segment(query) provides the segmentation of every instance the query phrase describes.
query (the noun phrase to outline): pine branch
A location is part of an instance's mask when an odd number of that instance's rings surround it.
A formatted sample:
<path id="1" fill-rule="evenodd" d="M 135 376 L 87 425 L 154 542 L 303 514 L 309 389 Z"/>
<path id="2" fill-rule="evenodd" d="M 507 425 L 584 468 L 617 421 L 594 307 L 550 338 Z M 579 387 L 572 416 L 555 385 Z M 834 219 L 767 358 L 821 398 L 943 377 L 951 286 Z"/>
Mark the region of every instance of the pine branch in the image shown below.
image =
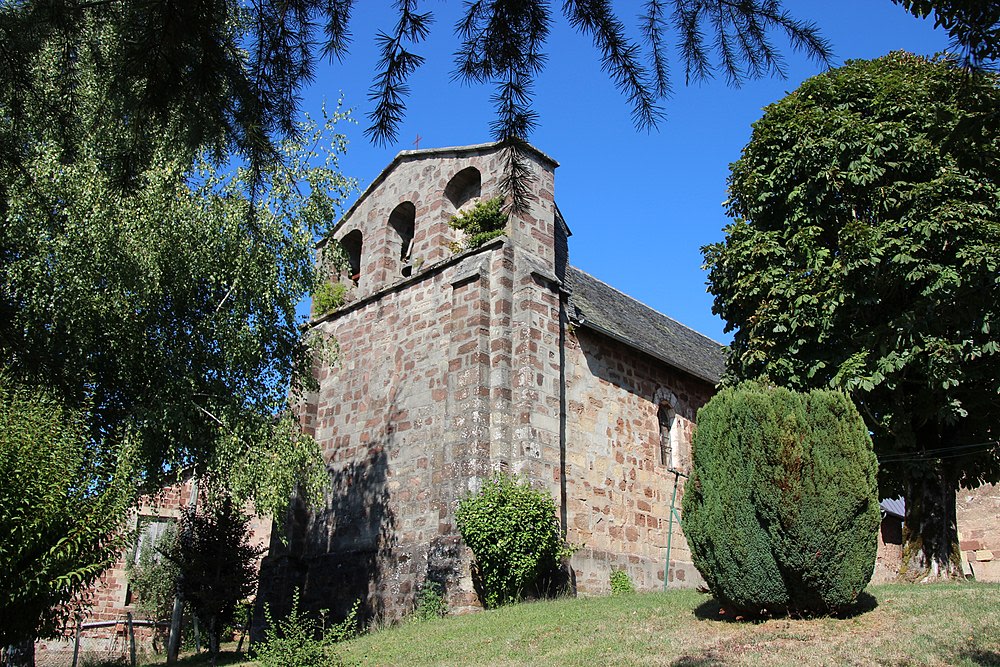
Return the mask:
<path id="1" fill-rule="evenodd" d="M 349 46 L 352 40 L 349 26 L 354 0 L 325 0 L 321 5 L 322 12 L 326 18 L 324 29 L 326 37 L 326 42 L 323 47 L 323 56 L 342 62 L 348 51 Z"/>
<path id="2" fill-rule="evenodd" d="M 403 42 L 418 43 L 425 40 L 434 17 L 429 13 L 416 13 L 417 0 L 396 0 L 400 16 L 392 36 L 380 31 L 376 38 L 382 54 L 378 66 L 378 72 L 369 93 L 369 100 L 376 103 L 375 109 L 368 116 L 372 123 L 364 132 L 376 144 L 383 145 L 396 140 L 399 128 L 405 113 L 405 98 L 410 92 L 406 80 L 424 61 L 423 57 L 408 51 Z"/>
<path id="3" fill-rule="evenodd" d="M 656 95 L 662 98 L 669 97 L 672 91 L 669 76 L 669 69 L 663 35 L 666 26 L 663 3 L 659 0 L 648 0 L 642 20 L 641 29 L 645 41 L 649 46 Z"/>
<path id="4" fill-rule="evenodd" d="M 504 175 L 500 184 L 500 190 L 504 197 L 508 214 L 521 214 L 527 212 L 534 197 L 531 191 L 531 185 L 534 180 L 526 155 L 526 148 L 524 140 L 512 139 L 507 141 L 503 151 L 504 169 Z"/>
<path id="5" fill-rule="evenodd" d="M 779 0 L 674 0 L 674 25 L 680 35 L 679 47 L 685 64 L 685 77 L 687 82 L 710 79 L 714 71 L 701 27 L 706 21 L 712 28 L 712 46 L 719 58 L 719 67 L 724 73 L 729 84 L 738 87 L 747 79 L 755 79 L 770 75 L 784 77 L 786 73 L 784 60 L 769 38 L 769 32 L 776 31 L 783 33 L 795 50 L 804 52 L 810 58 L 823 64 L 829 64 L 833 54 L 829 43 L 819 35 L 818 29 L 813 23 L 794 19 L 788 12 L 782 9 Z"/>
<path id="6" fill-rule="evenodd" d="M 712 66 L 705 44 L 705 38 L 701 28 L 701 18 L 702 8 L 698 0 L 674 0 L 675 4 L 674 19 L 674 25 L 680 36 L 681 41 L 679 45 L 682 60 L 685 64 L 685 83 L 689 84 L 693 81 L 703 81 L 712 78 Z"/>
<path id="7" fill-rule="evenodd" d="M 492 99 L 497 111 L 496 120 L 491 123 L 491 131 L 495 140 L 505 143 L 505 168 L 500 187 L 510 213 L 522 212 L 528 209 L 531 198 L 530 187 L 532 176 L 524 154 L 524 141 L 537 125 L 537 114 L 531 109 L 532 89 L 535 75 L 544 67 L 545 59 L 542 49 L 548 35 L 551 18 L 546 2 L 539 0 L 484 0 L 466 3 L 465 17 L 455 26 L 463 44 L 456 56 L 457 66 L 454 76 L 461 81 L 479 83 L 493 82 L 497 87 Z"/>
<path id="8" fill-rule="evenodd" d="M 656 86 L 650 82 L 648 74 L 641 62 L 639 46 L 627 38 L 624 25 L 614 14 L 607 0 L 566 0 L 563 7 L 564 12 L 573 27 L 584 33 L 592 36 L 595 44 L 602 52 L 603 67 L 612 77 L 616 85 L 625 95 L 633 109 L 633 120 L 638 128 L 648 130 L 655 128 L 664 115 L 657 103 Z"/>

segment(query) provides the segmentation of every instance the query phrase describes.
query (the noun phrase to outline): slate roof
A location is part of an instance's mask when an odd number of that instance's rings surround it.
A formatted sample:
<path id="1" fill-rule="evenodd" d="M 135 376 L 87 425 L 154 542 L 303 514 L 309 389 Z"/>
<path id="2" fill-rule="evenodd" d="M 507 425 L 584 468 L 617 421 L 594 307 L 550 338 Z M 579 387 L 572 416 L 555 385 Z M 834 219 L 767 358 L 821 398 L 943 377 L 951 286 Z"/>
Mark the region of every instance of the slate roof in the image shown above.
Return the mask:
<path id="1" fill-rule="evenodd" d="M 902 496 L 895 498 L 888 498 L 881 500 L 880 507 L 886 514 L 894 516 L 901 519 L 905 517 L 905 500 Z"/>
<path id="2" fill-rule="evenodd" d="M 721 344 L 658 312 L 575 267 L 567 266 L 564 283 L 569 293 L 569 318 L 578 325 L 611 337 L 672 366 L 713 384 L 717 384 L 724 369 L 725 359 Z"/>

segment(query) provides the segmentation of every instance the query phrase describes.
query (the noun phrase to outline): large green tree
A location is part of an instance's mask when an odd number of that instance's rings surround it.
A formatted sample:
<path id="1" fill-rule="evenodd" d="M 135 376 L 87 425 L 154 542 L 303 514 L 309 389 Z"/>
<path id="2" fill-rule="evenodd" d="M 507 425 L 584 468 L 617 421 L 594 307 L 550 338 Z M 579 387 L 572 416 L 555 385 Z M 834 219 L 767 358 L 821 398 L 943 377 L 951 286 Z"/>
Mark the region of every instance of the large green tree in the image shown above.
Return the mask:
<path id="1" fill-rule="evenodd" d="M 17 161 L 0 161 L 0 362 L 17 380 L 50 387 L 70 408 L 88 405 L 93 442 L 119 442 L 127 432 L 138 440 L 144 477 L 152 485 L 183 467 L 194 465 L 200 475 L 232 490 L 239 500 L 253 499 L 262 511 L 278 511 L 305 470 L 319 461 L 317 447 L 298 436 L 290 417 L 281 418 L 294 378 L 308 378 L 309 356 L 301 334 L 297 305 L 319 282 L 312 243 L 334 221 L 337 207 L 353 185 L 337 171 L 336 156 L 346 141 L 332 129 L 341 112 L 333 113 L 323 127 L 304 128 L 300 140 L 281 143 L 281 159 L 255 175 L 234 163 L 219 162 L 209 147 L 188 146 L 178 119 L 171 116 L 137 129 L 114 99 L 102 68 L 109 45 L 79 50 L 72 73 L 62 69 L 63 45 L 55 39 L 32 62 L 33 75 L 41 88 L 23 103 L 27 118 L 13 119 L 11 106 L 0 110 L 0 140 L 20 153 Z M 52 113 L 71 113 L 73 125 L 53 122 Z M 314 151 L 321 140 L 327 152 L 326 163 Z M 143 152 L 130 152 L 138 141 Z"/>
<path id="2" fill-rule="evenodd" d="M 15 104 L 6 97 L 0 111 L 0 365 L 17 385 L 42 386 L 72 413 L 87 414 L 81 424 L 86 462 L 110 460 L 132 447 L 137 473 L 131 484 L 152 488 L 191 468 L 207 486 L 226 490 L 240 502 L 251 500 L 258 511 L 281 516 L 294 489 L 302 484 L 316 492 L 326 480 L 317 444 L 301 435 L 288 410 L 288 397 L 311 378 L 309 342 L 303 339 L 297 305 L 320 282 L 313 245 L 335 220 L 337 207 L 354 185 L 338 173 L 336 158 L 347 142 L 333 131 L 339 111 L 275 146 L 280 158 L 258 166 L 242 166 L 224 146 L 191 138 L 182 114 L 170 112 L 137 125 L 103 69 L 115 46 L 114 28 L 92 21 L 76 28 L 88 37 L 72 44 L 50 35 L 31 56 L 29 92 Z M 0 532 L 0 551 L 18 550 L 21 532 L 33 530 L 32 517 L 11 504 L 0 506 L 0 522 L 12 529 Z M 71 590 L 78 592 L 107 561 L 107 553 L 82 550 L 72 565 L 88 576 L 73 578 Z M 92 467 L 84 491 L 123 483 L 114 467 Z M 74 504 L 80 486 L 52 486 L 53 502 Z M 23 577 L 48 577 L 42 560 L 25 559 Z M 125 506 L 106 507 L 108 522 L 124 519 Z M 75 534 L 72 525 L 52 524 L 69 541 Z M 41 616 L 26 640 L 48 629 Z M 72 51 L 73 68 L 65 68 L 66 49 Z"/>
<path id="3" fill-rule="evenodd" d="M 898 52 L 873 61 L 857 61 L 812 79 L 766 111 L 731 172 L 729 213 L 733 218 L 724 241 L 704 248 L 715 310 L 735 333 L 729 356 L 730 378 L 765 378 L 797 388 L 833 386 L 850 391 L 871 429 L 881 465 L 881 490 L 884 495 L 903 494 L 906 499 L 904 568 L 946 577 L 958 572 L 955 496 L 956 488 L 1000 480 L 1000 346 L 995 338 L 1000 316 L 1000 91 L 996 75 L 970 75 L 948 60 L 931 60 Z"/>

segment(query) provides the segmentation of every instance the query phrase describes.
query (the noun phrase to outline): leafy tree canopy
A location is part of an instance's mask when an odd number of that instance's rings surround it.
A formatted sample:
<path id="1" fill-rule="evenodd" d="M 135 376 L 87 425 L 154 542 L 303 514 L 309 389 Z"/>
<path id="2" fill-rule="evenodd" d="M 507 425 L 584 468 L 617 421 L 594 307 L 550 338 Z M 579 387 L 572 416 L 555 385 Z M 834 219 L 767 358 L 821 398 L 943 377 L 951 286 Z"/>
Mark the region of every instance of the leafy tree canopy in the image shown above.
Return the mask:
<path id="1" fill-rule="evenodd" d="M 1000 58 L 1000 4 L 993 0 L 892 0 L 915 16 L 925 19 L 933 13 L 935 26 L 946 29 L 967 65 L 978 67 Z"/>
<path id="2" fill-rule="evenodd" d="M 725 241 L 704 248 L 714 309 L 735 333 L 729 358 L 730 378 L 762 378 L 797 388 L 836 386 L 850 391 L 871 429 L 881 465 L 883 495 L 906 494 L 909 565 L 954 573 L 954 492 L 959 484 L 971 486 L 1000 479 L 1000 447 L 996 446 L 1000 400 L 1000 344 L 996 342 L 1000 297 L 1000 90 L 997 76 L 981 73 L 971 76 L 948 60 L 930 60 L 899 52 L 873 61 L 856 61 L 805 82 L 799 89 L 767 109 L 731 172 L 729 213 L 735 220 L 726 229 Z"/>
<path id="3" fill-rule="evenodd" d="M 18 102 L 0 107 L 0 145 L 17 147 L 19 161 L 0 160 L 0 359 L 21 382 L 51 387 L 70 408 L 88 404 L 92 442 L 117 442 L 130 432 L 140 444 L 140 462 L 148 482 L 155 485 L 164 474 L 192 464 L 242 500 L 253 497 L 262 512 L 282 509 L 293 487 L 319 458 L 316 446 L 302 438 L 290 418 L 280 418 L 293 377 L 308 378 L 308 355 L 298 326 L 297 303 L 318 284 L 312 243 L 334 221 L 336 208 L 354 185 L 339 175 L 335 156 L 347 142 L 332 129 L 344 113 L 331 114 L 324 127 L 303 126 L 299 140 L 280 143 L 282 158 L 258 172 L 215 162 L 188 146 L 183 116 L 169 115 L 138 129 L 114 97 L 115 80 L 104 77 L 103 63 L 115 56 L 116 41 L 99 38 L 112 28 L 91 26 L 74 50 L 72 69 L 63 69 L 66 45 L 54 36 L 34 55 L 29 67 L 38 87 Z M 21 3 L 3 6 L 5 14 L 29 10 Z M 73 119 L 67 126 L 52 117 L 65 112 Z M 256 179 L 264 186 L 251 195 L 247 184 Z M 325 163 L 316 153 L 328 150 Z"/>

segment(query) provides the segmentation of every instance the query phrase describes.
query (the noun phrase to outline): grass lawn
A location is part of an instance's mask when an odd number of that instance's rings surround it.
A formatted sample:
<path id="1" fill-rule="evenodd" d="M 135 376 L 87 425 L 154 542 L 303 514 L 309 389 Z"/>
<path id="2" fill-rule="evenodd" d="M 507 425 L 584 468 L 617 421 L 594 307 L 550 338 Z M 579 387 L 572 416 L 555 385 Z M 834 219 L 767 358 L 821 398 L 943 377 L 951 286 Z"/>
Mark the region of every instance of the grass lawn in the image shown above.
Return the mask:
<path id="1" fill-rule="evenodd" d="M 800 667 L 826 665 L 1000 666 L 1000 584 L 904 585 L 871 586 L 855 614 L 845 619 L 775 619 L 755 623 L 726 620 L 710 598 L 690 590 L 612 597 L 565 599 L 512 606 L 481 613 L 424 622 L 413 622 L 371 633 L 336 646 L 342 664 L 367 666 L 484 665 L 604 666 L 651 665 L 702 667 L 751 665 Z"/>
<path id="2" fill-rule="evenodd" d="M 406 625 L 362 636 L 338 647 L 338 653 L 347 665 L 577 665 L 591 667 L 602 665 L 668 665 L 692 667 L 723 665 L 764 665 L 804 667 L 808 665 L 946 665 L 965 666 L 1000 665 L 1000 584 L 906 585 L 872 586 L 858 613 L 846 619 L 777 619 L 754 623 L 720 620 L 718 607 L 709 597 L 690 590 L 614 597 L 566 599 L 513 606 L 472 615 Z"/>

